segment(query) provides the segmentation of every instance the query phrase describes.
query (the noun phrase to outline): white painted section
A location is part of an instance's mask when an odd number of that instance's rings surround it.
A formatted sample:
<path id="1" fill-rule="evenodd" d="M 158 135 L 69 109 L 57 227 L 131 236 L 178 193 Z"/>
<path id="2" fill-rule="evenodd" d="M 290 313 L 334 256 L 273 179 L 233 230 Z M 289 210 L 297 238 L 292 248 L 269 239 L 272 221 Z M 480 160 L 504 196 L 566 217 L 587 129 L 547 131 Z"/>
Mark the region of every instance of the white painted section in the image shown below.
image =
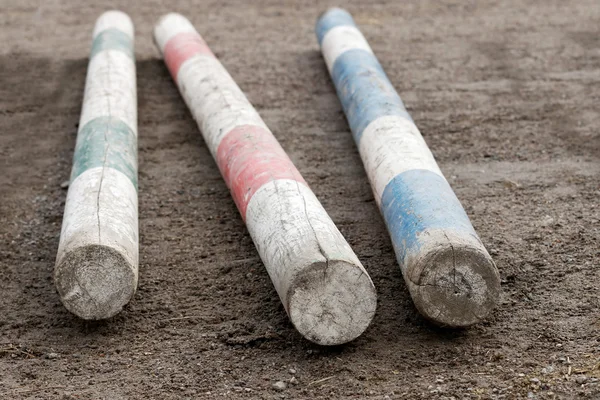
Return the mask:
<path id="1" fill-rule="evenodd" d="M 138 205 L 136 189 L 128 177 L 116 169 L 99 167 L 85 171 L 70 184 L 65 206 L 61 235 L 56 264 L 59 265 L 66 253 L 79 247 L 91 244 L 96 244 L 109 246 L 118 250 L 134 268 L 137 277 L 138 253 Z"/>
<path id="2" fill-rule="evenodd" d="M 416 169 L 423 169 L 431 171 L 443 177 L 441 172 L 432 154 L 418 129 L 414 123 L 405 118 L 397 116 L 385 116 L 377 119 L 370 123 L 364 131 L 360 141 L 359 150 L 363 163 L 371 184 L 378 205 L 380 204 L 383 192 L 390 181 L 399 174 L 406 171 Z"/>
<path id="3" fill-rule="evenodd" d="M 121 11 L 116 10 L 112 10 L 104 13 L 97 19 L 93 33 L 94 39 L 98 34 L 107 29 L 111 29 L 112 28 L 117 29 L 125 33 L 133 40 L 134 38 L 134 27 L 132 22 L 129 16 Z"/>
<path id="4" fill-rule="evenodd" d="M 92 320 L 109 318 L 117 314 L 129 302 L 137 287 L 138 277 L 138 210 L 136 189 L 128 177 L 115 169 L 99 167 L 85 171 L 71 183 L 67 197 L 59 246 L 55 268 L 55 284 L 64 305 L 67 309 L 81 318 Z"/>
<path id="5" fill-rule="evenodd" d="M 329 30 L 324 37 L 321 46 L 324 57 L 329 71 L 331 71 L 336 60 L 340 55 L 349 50 L 356 49 L 361 49 L 373 53 L 368 43 L 360 30 L 353 26 L 344 26 L 335 27 Z"/>
<path id="6" fill-rule="evenodd" d="M 216 58 L 206 55 L 200 55 L 192 58 L 183 63 L 178 73 L 178 83 L 180 91 L 199 126 L 211 153 L 215 156 L 220 142 L 233 128 L 244 125 L 259 126 L 267 130 L 267 126 L 230 75 Z"/>
<path id="7" fill-rule="evenodd" d="M 197 32 L 188 19 L 177 13 L 169 13 L 160 18 L 160 19 L 156 25 L 154 31 L 154 37 L 157 45 L 162 53 L 163 52 L 166 44 L 172 37 L 179 33 L 186 32 Z"/>
<path id="8" fill-rule="evenodd" d="M 314 194 L 308 187 L 294 180 L 282 179 L 264 184 L 252 197 L 247 207 L 246 222 L 249 231 L 279 295 L 287 309 L 287 293 L 295 275 L 314 262 L 326 261 L 325 255 L 332 259 L 344 260 L 355 265 L 366 273 L 360 262 Z"/>
<path id="9" fill-rule="evenodd" d="M 92 119 L 103 116 L 111 116 L 121 120 L 129 126 L 137 136 L 137 107 L 135 62 L 127 55 L 121 51 L 115 50 L 105 50 L 95 55 L 89 62 L 82 112 L 79 125 L 80 129 Z"/>
<path id="10" fill-rule="evenodd" d="M 247 206 L 246 224 L 262 260 L 293 324 L 307 338 L 319 344 L 330 345 L 345 343 L 359 336 L 368 326 L 374 315 L 376 307 L 376 292 L 370 277 L 346 241 L 311 190 L 303 184 L 293 180 L 281 179 L 264 184 L 254 195 Z"/>

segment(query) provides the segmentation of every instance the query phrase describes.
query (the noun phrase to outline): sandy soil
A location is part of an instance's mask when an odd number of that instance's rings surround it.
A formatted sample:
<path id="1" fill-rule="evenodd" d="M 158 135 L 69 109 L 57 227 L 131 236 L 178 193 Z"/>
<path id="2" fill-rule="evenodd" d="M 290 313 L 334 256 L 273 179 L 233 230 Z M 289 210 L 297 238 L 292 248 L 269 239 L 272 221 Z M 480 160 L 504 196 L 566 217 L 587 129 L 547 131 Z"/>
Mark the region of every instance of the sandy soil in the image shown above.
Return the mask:
<path id="1" fill-rule="evenodd" d="M 100 1 L 84 6 L 75 1 L 5 1 L 0 2 L 0 158 L 0 399 L 366 398 L 382 399 L 455 398 L 600 398 L 600 133 L 600 45 L 598 0 L 473 2 L 468 5 L 453 1 L 351 2 L 347 4 L 400 93 L 499 268 L 503 290 L 500 307 L 487 322 L 465 331 L 436 330 L 417 314 L 400 275 L 386 231 L 312 31 L 318 15 L 334 2 L 255 1 L 195 2 L 190 0 L 133 2 Z M 371 274 L 379 294 L 379 310 L 369 330 L 355 342 L 339 348 L 320 348 L 302 339 L 291 326 L 216 167 L 153 44 L 150 31 L 161 13 L 174 10 L 188 15 L 272 129 Z M 66 193 L 60 184 L 68 179 L 80 110 L 93 21 L 102 11 L 116 6 L 131 14 L 137 28 L 141 261 L 139 291 L 125 311 L 110 321 L 86 324 L 64 310 L 53 286 L 52 275 Z M 288 387 L 279 393 L 271 385 L 284 380 Z"/>

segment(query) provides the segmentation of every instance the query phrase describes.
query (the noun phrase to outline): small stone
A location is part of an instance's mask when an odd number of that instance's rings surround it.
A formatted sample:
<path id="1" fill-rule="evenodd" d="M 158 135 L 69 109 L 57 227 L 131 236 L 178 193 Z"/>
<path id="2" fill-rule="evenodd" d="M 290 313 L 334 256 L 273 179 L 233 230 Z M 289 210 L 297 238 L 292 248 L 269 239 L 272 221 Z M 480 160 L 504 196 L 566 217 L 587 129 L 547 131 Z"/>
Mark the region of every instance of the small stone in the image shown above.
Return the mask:
<path id="1" fill-rule="evenodd" d="M 549 365 L 542 369 L 541 372 L 543 374 L 549 374 L 553 372 L 554 371 L 554 367 L 551 365 Z"/>
<path id="2" fill-rule="evenodd" d="M 552 225 L 554 222 L 554 218 L 548 215 L 545 215 L 541 220 L 539 224 L 541 225 L 539 226 L 546 227 Z"/>
<path id="3" fill-rule="evenodd" d="M 531 377 L 530 382 L 537 385 L 540 383 L 540 380 L 537 378 L 532 378 Z"/>
<path id="4" fill-rule="evenodd" d="M 297 371 L 293 368 L 290 368 L 289 371 L 289 373 L 293 375 L 296 374 Z"/>
<path id="5" fill-rule="evenodd" d="M 277 391 L 284 391 L 287 387 L 286 383 L 282 381 L 277 381 L 271 386 Z"/>
<path id="6" fill-rule="evenodd" d="M 508 179 L 504 179 L 502 182 L 505 187 L 512 190 L 516 189 L 520 187 L 520 184 L 514 181 Z"/>
<path id="7" fill-rule="evenodd" d="M 67 189 L 69 187 L 70 183 L 70 181 L 68 180 L 64 181 L 60 184 L 60 186 L 62 189 Z"/>
<path id="8" fill-rule="evenodd" d="M 576 376 L 575 380 L 577 384 L 583 384 L 587 382 L 588 378 L 586 375 L 580 375 Z"/>
<path id="9" fill-rule="evenodd" d="M 50 360 L 59 358 L 59 355 L 56 353 L 47 353 L 45 356 L 46 359 L 50 359 Z"/>
<path id="10" fill-rule="evenodd" d="M 298 381 L 296 377 L 294 375 L 289 381 L 290 384 L 295 385 L 299 382 Z"/>

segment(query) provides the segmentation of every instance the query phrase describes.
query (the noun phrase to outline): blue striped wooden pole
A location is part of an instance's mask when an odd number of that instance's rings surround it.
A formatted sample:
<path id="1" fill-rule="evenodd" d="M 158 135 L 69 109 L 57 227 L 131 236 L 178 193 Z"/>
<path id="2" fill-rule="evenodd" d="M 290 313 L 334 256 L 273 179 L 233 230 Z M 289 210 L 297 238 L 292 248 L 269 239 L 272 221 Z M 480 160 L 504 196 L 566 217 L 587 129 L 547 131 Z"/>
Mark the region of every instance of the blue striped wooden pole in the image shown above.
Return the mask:
<path id="1" fill-rule="evenodd" d="M 317 20 L 316 32 L 326 63 L 344 110 L 369 178 L 377 202 L 384 217 L 405 280 L 417 309 L 427 318 L 443 326 L 462 327 L 479 322 L 497 305 L 500 289 L 499 275 L 494 263 L 475 232 L 463 208 L 439 168 L 422 136 L 364 37 L 347 11 L 333 7 Z"/>
<path id="2" fill-rule="evenodd" d="M 137 287 L 138 273 L 138 211 L 137 188 L 137 108 L 133 26 L 129 17 L 120 11 L 108 11 L 98 18 L 95 27 L 71 176 L 66 202 L 54 276 L 56 286 L 63 303 L 67 309 L 81 318 L 94 320 L 108 318 L 117 314 L 132 297 Z"/>

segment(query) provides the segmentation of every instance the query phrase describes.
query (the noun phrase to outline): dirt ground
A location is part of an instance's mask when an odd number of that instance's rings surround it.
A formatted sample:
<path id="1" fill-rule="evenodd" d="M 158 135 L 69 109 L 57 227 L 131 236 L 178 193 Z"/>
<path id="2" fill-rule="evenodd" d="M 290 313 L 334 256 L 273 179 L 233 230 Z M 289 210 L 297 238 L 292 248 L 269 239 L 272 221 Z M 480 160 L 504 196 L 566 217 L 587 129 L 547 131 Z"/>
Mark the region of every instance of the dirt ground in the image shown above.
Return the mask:
<path id="1" fill-rule="evenodd" d="M 0 5 L 0 158 L 0 399 L 106 399 L 285 398 L 462 399 L 577 398 L 600 399 L 600 38 L 600 9 L 597 0 L 466 2 L 425 0 L 368 2 L 220 1 L 99 1 L 85 5 L 77 1 L 2 1 Z M 345 346 L 323 349 L 304 340 L 291 326 L 217 168 L 153 44 L 151 30 L 161 13 L 178 10 L 190 18 L 271 128 L 369 271 L 379 293 L 377 317 L 362 337 Z M 463 331 L 441 330 L 430 325 L 417 314 L 400 274 L 388 236 L 315 39 L 314 24 L 318 15 L 331 5 L 342 5 L 351 11 L 401 95 L 501 272 L 503 292 L 499 308 L 485 323 Z M 112 6 L 127 11 L 135 22 L 139 109 L 140 285 L 134 299 L 121 314 L 109 321 L 94 323 L 80 321 L 63 308 L 51 280 L 66 194 L 60 184 L 69 178 L 94 20 Z M 278 380 L 288 384 L 282 392 L 272 387 Z"/>

